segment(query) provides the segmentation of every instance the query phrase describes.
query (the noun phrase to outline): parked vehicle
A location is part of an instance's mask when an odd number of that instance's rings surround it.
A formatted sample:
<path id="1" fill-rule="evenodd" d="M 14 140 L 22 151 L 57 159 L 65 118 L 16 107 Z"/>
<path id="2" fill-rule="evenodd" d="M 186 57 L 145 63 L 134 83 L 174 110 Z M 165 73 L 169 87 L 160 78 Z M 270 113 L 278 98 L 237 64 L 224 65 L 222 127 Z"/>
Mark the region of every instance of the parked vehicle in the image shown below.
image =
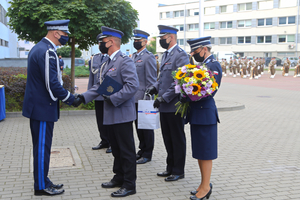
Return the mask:
<path id="1" fill-rule="evenodd" d="M 295 67 L 297 65 L 298 59 L 297 57 L 288 57 L 288 59 L 289 59 L 291 63 L 291 67 Z M 281 62 L 281 65 L 283 65 L 286 60 L 287 57 L 284 57 Z"/>
<path id="2" fill-rule="evenodd" d="M 85 60 L 81 58 L 75 58 L 75 66 L 85 66 Z"/>
<path id="3" fill-rule="evenodd" d="M 273 57 L 265 57 L 265 65 L 268 66 L 272 58 Z M 276 61 L 276 65 L 279 66 L 283 65 L 280 63 L 282 62 L 280 58 L 276 57 L 275 56 Z"/>
<path id="4" fill-rule="evenodd" d="M 231 56 L 233 58 L 231 59 L 237 58 L 236 54 L 234 52 L 230 51 L 217 51 L 213 52 L 214 57 L 219 59 L 220 62 L 222 59 L 226 59 L 227 61 L 227 63 L 230 59 Z"/>

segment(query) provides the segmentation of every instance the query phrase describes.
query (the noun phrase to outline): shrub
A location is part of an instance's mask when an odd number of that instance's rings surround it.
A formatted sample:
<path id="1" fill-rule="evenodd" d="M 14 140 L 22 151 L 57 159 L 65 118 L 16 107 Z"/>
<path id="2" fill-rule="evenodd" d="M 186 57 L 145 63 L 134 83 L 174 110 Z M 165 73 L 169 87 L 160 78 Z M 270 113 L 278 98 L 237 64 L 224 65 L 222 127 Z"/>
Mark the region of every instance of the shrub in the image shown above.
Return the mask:
<path id="1" fill-rule="evenodd" d="M 8 112 L 18 111 L 22 111 L 22 108 L 24 99 L 27 77 L 27 68 L 23 67 L 0 67 L 0 85 L 4 85 L 5 87 L 6 110 Z M 71 89 L 71 77 L 65 74 L 62 76 L 64 84 L 63 86 L 66 90 L 70 91 Z M 94 102 L 87 103 L 89 104 L 79 106 L 78 109 L 84 109 L 93 110 L 94 108 Z M 63 103 L 61 107 L 64 108 L 73 108 Z"/>
<path id="2" fill-rule="evenodd" d="M 75 67 L 75 77 L 88 77 L 90 72 L 88 67 L 82 66 L 78 66 L 80 67 Z M 71 69 L 69 68 L 65 68 L 64 71 L 64 73 L 70 76 L 71 76 Z"/>

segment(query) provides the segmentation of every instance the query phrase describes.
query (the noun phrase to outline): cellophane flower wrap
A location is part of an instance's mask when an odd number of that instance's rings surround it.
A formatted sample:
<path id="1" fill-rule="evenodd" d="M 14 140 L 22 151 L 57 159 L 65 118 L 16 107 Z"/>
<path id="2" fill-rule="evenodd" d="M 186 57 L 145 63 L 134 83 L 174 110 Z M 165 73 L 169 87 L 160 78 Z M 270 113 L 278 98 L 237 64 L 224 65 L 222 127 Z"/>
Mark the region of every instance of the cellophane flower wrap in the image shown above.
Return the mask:
<path id="1" fill-rule="evenodd" d="M 184 97 L 188 96 L 191 101 L 198 101 L 203 98 L 210 96 L 218 89 L 218 84 L 215 79 L 213 73 L 205 67 L 205 64 L 202 66 L 188 64 L 182 67 L 180 67 L 176 70 L 171 73 L 175 81 L 175 93 L 181 93 Z M 176 106 L 176 114 L 181 112 L 181 117 L 184 117 L 187 113 L 188 108 L 190 102 L 182 103 L 180 101 L 175 104 Z"/>

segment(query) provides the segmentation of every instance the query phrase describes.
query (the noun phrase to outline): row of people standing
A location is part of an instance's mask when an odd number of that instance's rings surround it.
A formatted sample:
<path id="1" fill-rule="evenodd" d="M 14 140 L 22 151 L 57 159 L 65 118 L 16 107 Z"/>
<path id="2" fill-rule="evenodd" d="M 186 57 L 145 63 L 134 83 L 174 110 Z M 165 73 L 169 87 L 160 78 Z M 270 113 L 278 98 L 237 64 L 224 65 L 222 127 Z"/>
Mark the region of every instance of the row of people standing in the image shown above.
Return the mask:
<path id="1" fill-rule="evenodd" d="M 93 56 L 100 60 L 96 65 L 94 57 L 91 62 L 91 76 L 98 80 L 97 83 L 89 84 L 89 90 L 78 97 L 85 103 L 87 103 L 100 96 L 96 91 L 106 76 L 110 76 L 123 85 L 123 89 L 112 95 L 103 97 L 103 120 L 102 122 L 104 126 L 110 125 L 108 132 L 109 137 L 108 142 L 111 146 L 114 162 L 113 171 L 115 175 L 110 181 L 102 184 L 102 187 L 107 188 L 121 187 L 119 190 L 111 194 L 113 197 L 123 197 L 136 193 L 135 185 L 136 175 L 136 169 L 135 164 L 143 164 L 151 161 L 154 144 L 154 130 L 142 130 L 137 128 L 137 114 L 138 100 L 143 99 L 146 94 L 158 96 L 154 102 L 154 107 L 159 108 L 160 114 L 161 130 L 167 154 L 166 163 L 167 165 L 164 171 L 157 173 L 157 176 L 165 177 L 165 181 L 175 181 L 184 178 L 184 173 L 186 154 L 186 141 L 184 129 L 185 120 L 179 115 L 175 115 L 175 105 L 179 99 L 179 95 L 175 93 L 174 85 L 174 81 L 171 75 L 172 71 L 189 63 L 189 55 L 177 45 L 177 33 L 178 29 L 169 26 L 159 25 L 160 35 L 160 46 L 166 50 L 162 57 L 159 76 L 157 79 L 157 62 L 153 54 L 146 50 L 146 45 L 149 34 L 141 30 L 134 30 L 134 46 L 137 52 L 132 55 L 132 61 L 129 61 L 127 56 L 121 53 L 117 44 L 115 48 L 114 41 L 116 36 L 122 36 L 122 32 L 117 30 L 106 27 L 102 27 L 102 33 L 98 36 L 99 46 L 101 54 Z M 193 156 L 197 159 L 201 170 L 203 180 L 197 190 L 192 192 L 194 199 L 201 199 L 210 195 L 212 187 L 210 183 L 210 173 L 212 166 L 211 161 L 217 157 L 217 131 L 216 126 L 218 121 L 217 111 L 213 98 L 207 98 L 195 107 L 200 113 L 202 121 L 197 118 L 198 112 L 194 112 L 191 121 L 194 125 L 191 131 L 196 136 L 193 147 Z M 205 62 L 212 70 L 217 72 L 217 82 L 220 84 L 222 73 L 219 63 L 216 62 L 210 52 L 211 46 L 209 38 L 200 38 L 198 39 L 189 41 L 195 59 L 199 62 Z M 133 130 L 129 128 L 134 120 L 136 125 L 137 133 L 139 140 L 139 150 L 136 154 L 133 139 Z M 130 95 L 128 94 L 128 100 L 124 102 L 125 92 L 131 89 Z M 107 65 L 103 57 L 107 54 L 111 61 Z M 127 74 L 126 69 L 131 71 L 130 78 L 123 77 Z M 113 115 L 114 119 L 108 123 L 108 115 Z M 201 140 L 201 150 L 197 144 L 197 140 Z M 206 126 L 212 124 L 216 125 L 214 127 Z M 124 106 L 130 102 L 130 107 Z M 123 63 L 126 59 L 127 67 Z M 133 111 L 134 117 L 130 118 Z M 126 116 L 122 115 L 126 110 Z M 207 163 L 201 160 L 209 160 Z M 131 86 L 126 90 L 127 85 Z M 117 62 L 120 60 L 125 60 L 122 62 Z M 98 119 L 97 123 L 102 123 Z M 211 137 L 212 132 L 215 137 Z M 124 126 L 125 121 L 128 125 Z M 102 133 L 100 129 L 100 138 Z M 131 73 L 135 72 L 136 76 Z M 118 95 L 121 91 L 122 95 Z M 103 144 L 103 138 L 101 144 Z"/>
<path id="2" fill-rule="evenodd" d="M 224 77 L 225 76 L 227 76 L 227 69 L 229 69 L 229 75 L 232 75 L 235 79 L 235 77 L 240 76 L 241 78 L 245 78 L 250 77 L 249 79 L 257 79 L 261 77 L 264 73 L 264 70 L 266 66 L 265 63 L 265 58 L 256 58 L 254 57 L 251 59 L 246 58 L 248 57 L 236 59 L 235 57 L 233 60 L 231 56 L 229 63 L 226 59 L 221 59 L 220 63 L 222 67 Z M 275 76 L 277 64 L 276 66 L 276 59 L 273 57 L 270 62 L 268 66 L 268 71 L 271 73 L 270 78 L 274 78 Z M 291 67 L 291 63 L 290 61 L 287 57 L 283 64 L 282 71 L 282 75 L 284 76 L 288 76 L 289 74 L 289 70 Z M 300 70 L 300 56 L 296 66 L 295 67 L 294 77 L 300 77 L 299 68 Z"/>

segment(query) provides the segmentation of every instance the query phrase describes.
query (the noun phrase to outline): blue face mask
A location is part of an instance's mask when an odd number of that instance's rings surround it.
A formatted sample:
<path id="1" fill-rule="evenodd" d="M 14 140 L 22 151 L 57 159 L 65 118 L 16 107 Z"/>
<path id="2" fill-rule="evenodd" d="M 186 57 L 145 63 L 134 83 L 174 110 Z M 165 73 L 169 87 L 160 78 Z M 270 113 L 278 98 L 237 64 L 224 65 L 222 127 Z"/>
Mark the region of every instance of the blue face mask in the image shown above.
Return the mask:
<path id="1" fill-rule="evenodd" d="M 57 40 L 62 44 L 60 45 L 64 45 L 68 42 L 69 38 L 68 36 L 60 35 L 61 36 L 60 39 Z"/>

